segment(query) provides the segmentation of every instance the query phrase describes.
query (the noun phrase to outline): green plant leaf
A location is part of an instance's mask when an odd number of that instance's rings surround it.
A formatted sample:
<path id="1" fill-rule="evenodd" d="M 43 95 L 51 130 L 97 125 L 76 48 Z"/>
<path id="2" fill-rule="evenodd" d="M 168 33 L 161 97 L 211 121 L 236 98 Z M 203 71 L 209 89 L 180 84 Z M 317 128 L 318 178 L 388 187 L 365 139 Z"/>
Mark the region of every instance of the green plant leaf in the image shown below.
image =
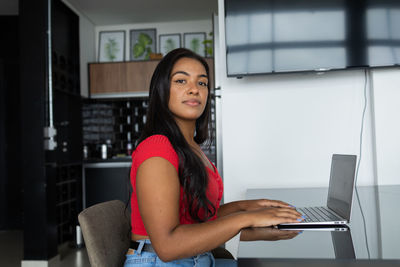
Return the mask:
<path id="1" fill-rule="evenodd" d="M 193 38 L 191 41 L 190 46 L 191 50 L 195 52 L 195 53 L 199 53 L 200 44 L 200 40 L 197 38 Z"/>
<path id="2" fill-rule="evenodd" d="M 151 47 L 146 47 L 146 51 L 145 60 L 149 60 L 150 58 L 150 53 L 152 53 L 152 51 Z"/>
<path id="3" fill-rule="evenodd" d="M 120 50 L 117 43 L 114 38 L 109 38 L 107 43 L 105 45 L 105 50 L 106 58 L 111 61 L 113 61 L 116 59 L 116 55 Z"/>
<path id="4" fill-rule="evenodd" d="M 152 40 L 150 36 L 149 35 L 144 33 L 140 33 L 138 37 L 138 43 L 139 43 L 143 46 L 151 45 L 152 44 Z"/>
<path id="5" fill-rule="evenodd" d="M 165 42 L 165 44 L 163 48 L 164 48 L 165 52 L 166 53 L 167 53 L 176 48 L 177 47 L 175 42 L 172 38 L 168 38 Z"/>
<path id="6" fill-rule="evenodd" d="M 134 58 L 139 58 L 143 56 L 144 54 L 144 59 L 149 59 L 149 56 L 151 52 L 152 52 L 150 47 L 147 47 L 152 44 L 152 40 L 150 36 L 149 35 L 144 33 L 140 33 L 138 36 L 137 42 L 134 46 L 133 48 L 133 52 Z"/>
<path id="7" fill-rule="evenodd" d="M 145 51 L 145 47 L 142 45 L 138 43 L 136 44 L 135 44 L 133 48 L 133 52 L 134 58 L 138 58 L 142 56 L 143 55 Z"/>
<path id="8" fill-rule="evenodd" d="M 202 42 L 204 44 L 206 53 L 206 56 L 212 56 L 213 54 L 213 39 L 207 39 Z M 212 37 L 213 36 L 213 32 L 210 32 L 209 35 L 210 36 Z"/>

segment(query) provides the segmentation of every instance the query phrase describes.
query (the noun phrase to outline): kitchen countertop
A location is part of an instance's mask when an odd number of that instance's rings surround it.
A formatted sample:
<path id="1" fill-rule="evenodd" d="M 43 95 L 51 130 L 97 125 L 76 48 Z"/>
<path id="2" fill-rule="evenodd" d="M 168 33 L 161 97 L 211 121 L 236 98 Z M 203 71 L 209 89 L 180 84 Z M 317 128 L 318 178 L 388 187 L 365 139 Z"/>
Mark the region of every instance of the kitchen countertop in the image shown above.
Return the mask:
<path id="1" fill-rule="evenodd" d="M 132 160 L 130 156 L 125 156 L 127 157 L 117 157 L 106 159 L 91 158 L 83 160 L 83 167 L 86 168 L 113 168 L 126 167 L 130 167 L 131 165 Z"/>
<path id="2" fill-rule="evenodd" d="M 127 156 L 123 157 L 115 157 L 107 159 L 93 158 L 84 159 L 83 162 L 84 164 L 99 163 L 117 162 L 131 162 L 132 160 L 131 156 Z"/>

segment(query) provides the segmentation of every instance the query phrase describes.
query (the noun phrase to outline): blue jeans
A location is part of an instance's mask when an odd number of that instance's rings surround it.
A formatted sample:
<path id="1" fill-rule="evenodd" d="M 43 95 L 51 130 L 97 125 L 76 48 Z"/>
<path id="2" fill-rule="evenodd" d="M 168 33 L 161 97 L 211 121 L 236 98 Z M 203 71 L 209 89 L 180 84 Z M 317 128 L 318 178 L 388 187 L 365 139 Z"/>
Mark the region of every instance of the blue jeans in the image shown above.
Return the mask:
<path id="1" fill-rule="evenodd" d="M 147 267 L 175 267 L 173 266 L 190 267 L 196 266 L 200 267 L 231 266 L 237 266 L 236 261 L 232 260 L 220 259 L 215 260 L 211 252 L 208 252 L 191 257 L 172 261 L 168 262 L 163 262 L 155 253 L 135 250 L 134 254 L 126 255 L 126 260 L 123 267 L 134 267 L 138 266 Z M 150 244 L 150 240 L 142 240 L 138 242 Z"/>

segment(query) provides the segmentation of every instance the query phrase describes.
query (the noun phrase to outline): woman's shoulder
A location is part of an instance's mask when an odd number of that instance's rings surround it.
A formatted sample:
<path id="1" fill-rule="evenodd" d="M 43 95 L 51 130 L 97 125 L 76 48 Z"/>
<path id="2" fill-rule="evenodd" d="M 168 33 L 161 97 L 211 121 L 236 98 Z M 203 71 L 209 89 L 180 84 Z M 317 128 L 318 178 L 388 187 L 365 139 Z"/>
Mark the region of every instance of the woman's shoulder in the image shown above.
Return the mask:
<path id="1" fill-rule="evenodd" d="M 172 145 L 168 138 L 164 135 L 158 134 L 154 135 L 152 135 L 146 138 L 137 145 L 136 151 L 139 151 L 144 149 L 148 149 L 152 147 L 153 147 L 156 149 L 165 148 L 169 148 L 173 150 L 174 150 Z"/>
<path id="2" fill-rule="evenodd" d="M 145 160 L 152 157 L 163 157 L 169 161 L 177 168 L 179 163 L 179 159 L 177 154 L 168 138 L 164 135 L 156 134 L 158 135 L 153 135 L 148 137 L 138 144 L 132 155 L 132 158 L 134 165 L 138 166 Z"/>

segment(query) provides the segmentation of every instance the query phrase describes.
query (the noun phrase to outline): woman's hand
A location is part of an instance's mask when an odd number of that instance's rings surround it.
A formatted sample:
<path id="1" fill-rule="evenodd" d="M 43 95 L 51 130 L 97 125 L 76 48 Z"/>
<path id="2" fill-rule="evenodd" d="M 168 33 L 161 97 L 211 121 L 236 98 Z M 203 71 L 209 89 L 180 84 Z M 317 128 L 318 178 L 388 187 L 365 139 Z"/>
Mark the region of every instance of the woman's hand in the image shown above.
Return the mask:
<path id="1" fill-rule="evenodd" d="M 294 209 L 295 208 L 291 205 L 285 202 L 277 200 L 261 199 L 258 199 L 254 200 L 245 200 L 241 201 L 242 210 L 247 211 L 257 210 L 263 208 L 277 207 L 286 208 L 290 208 Z"/>
<path id="2" fill-rule="evenodd" d="M 275 226 L 279 224 L 286 223 L 294 223 L 302 221 L 305 218 L 293 208 L 289 207 L 269 207 L 267 208 L 261 208 L 248 211 L 244 212 L 249 216 L 248 218 L 250 221 L 250 227 L 264 227 Z"/>
<path id="3" fill-rule="evenodd" d="M 261 209 L 274 207 L 287 208 L 295 209 L 294 207 L 289 204 L 282 201 L 277 200 L 261 199 L 257 199 L 255 200 L 244 200 L 231 202 L 221 205 L 216 216 L 221 217 L 237 212 L 250 211 Z"/>
<path id="4" fill-rule="evenodd" d="M 284 240 L 291 239 L 295 237 L 303 231 L 297 230 L 281 230 L 276 228 L 270 227 L 259 227 L 257 228 L 246 228 L 241 231 L 240 238 L 241 241 L 251 241 L 262 240 L 271 241 Z"/>

